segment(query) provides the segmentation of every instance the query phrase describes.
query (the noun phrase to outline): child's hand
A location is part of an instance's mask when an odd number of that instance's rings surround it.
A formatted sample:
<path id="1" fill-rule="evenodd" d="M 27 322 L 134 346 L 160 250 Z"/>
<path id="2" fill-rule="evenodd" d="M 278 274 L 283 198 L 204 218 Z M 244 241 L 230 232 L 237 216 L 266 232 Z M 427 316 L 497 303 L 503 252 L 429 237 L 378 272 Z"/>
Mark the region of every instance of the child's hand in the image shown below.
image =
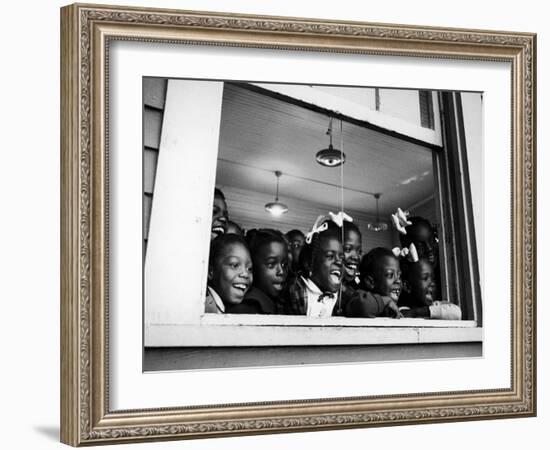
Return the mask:
<path id="1" fill-rule="evenodd" d="M 450 320 L 461 320 L 461 310 L 459 306 L 452 303 L 445 301 L 435 301 L 429 306 L 430 316 L 431 319 Z"/>
<path id="2" fill-rule="evenodd" d="M 403 317 L 403 315 L 399 309 L 397 305 L 393 300 L 386 297 L 390 300 L 386 303 L 384 310 L 385 316 L 390 317 L 396 318 L 398 319 Z"/>

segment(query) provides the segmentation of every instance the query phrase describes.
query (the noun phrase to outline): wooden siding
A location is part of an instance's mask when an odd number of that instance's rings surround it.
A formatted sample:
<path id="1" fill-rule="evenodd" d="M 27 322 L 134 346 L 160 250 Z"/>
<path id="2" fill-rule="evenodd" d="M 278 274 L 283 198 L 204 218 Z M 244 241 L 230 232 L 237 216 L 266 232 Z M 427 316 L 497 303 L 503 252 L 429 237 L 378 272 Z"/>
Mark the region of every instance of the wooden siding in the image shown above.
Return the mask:
<path id="1" fill-rule="evenodd" d="M 158 156 L 158 150 L 160 142 L 163 114 L 166 92 L 167 80 L 160 78 L 143 78 L 143 102 L 144 106 L 143 115 L 143 225 L 143 256 L 146 251 L 150 217 L 153 198 L 154 186 Z"/>
<path id="2" fill-rule="evenodd" d="M 145 77 L 143 80 L 143 101 L 144 105 L 162 110 L 164 110 L 166 91 L 166 79 L 161 78 L 157 78 Z"/>
<path id="3" fill-rule="evenodd" d="M 419 93 L 419 98 L 420 116 L 421 126 L 427 128 L 434 129 L 434 111 L 433 106 L 432 91 L 422 90 Z"/>
<path id="4" fill-rule="evenodd" d="M 144 111 L 144 134 L 143 136 L 144 146 L 149 148 L 158 149 L 160 144 L 161 129 L 162 125 L 163 111 L 155 109 L 145 106 Z"/>
<path id="5" fill-rule="evenodd" d="M 158 150 L 145 147 L 144 149 L 143 164 L 143 189 L 144 193 L 153 194 L 154 190 L 154 186 L 158 156 Z"/>
<path id="6" fill-rule="evenodd" d="M 151 213 L 152 199 L 152 195 L 148 194 L 144 194 L 143 197 L 143 234 L 144 240 L 147 240 L 149 232 L 149 228 Z"/>

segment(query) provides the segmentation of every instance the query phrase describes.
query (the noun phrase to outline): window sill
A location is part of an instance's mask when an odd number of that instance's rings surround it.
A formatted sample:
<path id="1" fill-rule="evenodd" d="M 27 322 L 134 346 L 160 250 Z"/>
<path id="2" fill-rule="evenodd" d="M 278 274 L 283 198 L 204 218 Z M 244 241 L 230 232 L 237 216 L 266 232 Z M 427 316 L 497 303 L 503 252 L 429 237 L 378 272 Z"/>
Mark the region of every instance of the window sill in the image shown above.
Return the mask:
<path id="1" fill-rule="evenodd" d="M 483 329 L 474 321 L 451 321 L 409 318 L 402 319 L 380 318 L 352 318 L 334 317 L 323 319 L 300 316 L 203 314 L 196 323 L 182 324 L 147 324 L 145 328 L 145 347 L 210 347 L 261 346 L 348 345 L 417 344 L 459 342 L 482 342 Z"/>

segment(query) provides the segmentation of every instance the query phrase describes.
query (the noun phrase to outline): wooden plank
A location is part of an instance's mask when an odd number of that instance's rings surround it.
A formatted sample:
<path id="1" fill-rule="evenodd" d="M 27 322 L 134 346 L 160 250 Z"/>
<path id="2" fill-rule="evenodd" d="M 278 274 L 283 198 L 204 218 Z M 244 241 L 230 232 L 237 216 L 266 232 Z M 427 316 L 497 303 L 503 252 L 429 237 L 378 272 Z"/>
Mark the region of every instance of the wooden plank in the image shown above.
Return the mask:
<path id="1" fill-rule="evenodd" d="M 144 193 L 152 194 L 154 191 L 154 184 L 155 180 L 158 157 L 158 150 L 147 148 L 144 149 L 143 168 L 143 189 Z"/>
<path id="2" fill-rule="evenodd" d="M 201 318 L 200 324 L 208 326 L 213 325 L 223 325 L 227 326 L 231 325 L 248 326 L 292 326 L 325 327 L 362 327 L 360 328 L 371 327 L 416 328 L 475 328 L 478 324 L 472 320 L 438 320 L 422 318 L 404 318 L 398 319 L 381 317 L 371 318 L 358 318 L 338 317 L 318 318 L 296 315 L 287 315 L 225 314 L 203 314 Z"/>
<path id="3" fill-rule="evenodd" d="M 152 347 L 178 347 L 193 346 L 202 347 L 215 346 L 219 347 L 248 346 L 279 346 L 330 345 L 368 345 L 445 343 L 454 342 L 482 342 L 483 328 L 429 327 L 399 327 L 377 326 L 370 327 L 318 326 L 260 326 L 220 325 L 156 325 L 148 324 L 145 328 L 145 346 Z"/>
<path id="4" fill-rule="evenodd" d="M 332 117 L 341 118 L 349 122 L 359 123 L 363 126 L 400 138 L 435 147 L 441 147 L 441 136 L 436 134 L 433 130 L 422 128 L 420 124 L 418 106 L 418 91 L 411 89 L 380 89 L 381 103 L 381 110 L 377 111 L 365 105 L 368 101 L 363 104 L 348 100 L 349 94 L 344 97 L 338 91 L 350 90 L 347 88 L 334 88 L 334 95 L 328 94 L 330 87 L 321 90 L 314 87 L 299 85 L 286 85 L 254 83 L 248 84 L 243 83 L 238 86 L 269 96 L 287 101 Z M 411 121 L 410 112 L 413 113 L 414 120 Z M 409 111 L 403 113 L 404 106 Z"/>
<path id="5" fill-rule="evenodd" d="M 182 80 L 170 80 L 167 89 L 167 99 L 164 114 L 165 119 L 162 128 L 162 149 L 159 154 L 155 183 L 154 202 L 155 207 L 151 212 L 146 263 L 144 273 L 145 305 L 145 322 L 173 320 L 179 323 L 187 317 L 199 318 L 204 308 L 204 292 L 206 283 L 208 251 L 210 240 L 210 231 L 206 225 L 211 222 L 214 181 L 213 169 L 216 163 L 216 153 L 219 142 L 219 130 L 222 102 L 223 82 L 202 82 Z M 187 275 L 182 283 L 182 269 Z"/>
<path id="6" fill-rule="evenodd" d="M 161 130 L 162 124 L 163 112 L 151 108 L 145 107 L 144 110 L 144 116 L 143 120 L 144 130 L 144 146 L 149 148 L 158 149 L 160 145 Z"/>
<path id="7" fill-rule="evenodd" d="M 158 109 L 164 110 L 166 91 L 167 80 L 163 78 L 143 77 L 143 102 L 145 106 L 149 106 Z"/>

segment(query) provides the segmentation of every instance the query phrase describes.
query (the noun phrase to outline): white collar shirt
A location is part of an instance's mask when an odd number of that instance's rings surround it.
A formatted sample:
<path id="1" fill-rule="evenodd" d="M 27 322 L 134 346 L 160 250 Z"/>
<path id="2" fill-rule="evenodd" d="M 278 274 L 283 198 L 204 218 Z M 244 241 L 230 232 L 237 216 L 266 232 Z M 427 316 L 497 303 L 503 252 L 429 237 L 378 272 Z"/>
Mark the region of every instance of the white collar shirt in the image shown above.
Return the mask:
<path id="1" fill-rule="evenodd" d="M 217 292 L 212 288 L 208 285 L 208 290 L 214 301 L 218 309 L 221 313 L 225 313 L 225 306 L 221 298 Z"/>
<path id="2" fill-rule="evenodd" d="M 306 315 L 309 317 L 325 318 L 331 316 L 338 297 L 337 293 L 323 293 L 319 288 L 312 280 L 302 277 L 306 288 L 307 310 Z"/>

